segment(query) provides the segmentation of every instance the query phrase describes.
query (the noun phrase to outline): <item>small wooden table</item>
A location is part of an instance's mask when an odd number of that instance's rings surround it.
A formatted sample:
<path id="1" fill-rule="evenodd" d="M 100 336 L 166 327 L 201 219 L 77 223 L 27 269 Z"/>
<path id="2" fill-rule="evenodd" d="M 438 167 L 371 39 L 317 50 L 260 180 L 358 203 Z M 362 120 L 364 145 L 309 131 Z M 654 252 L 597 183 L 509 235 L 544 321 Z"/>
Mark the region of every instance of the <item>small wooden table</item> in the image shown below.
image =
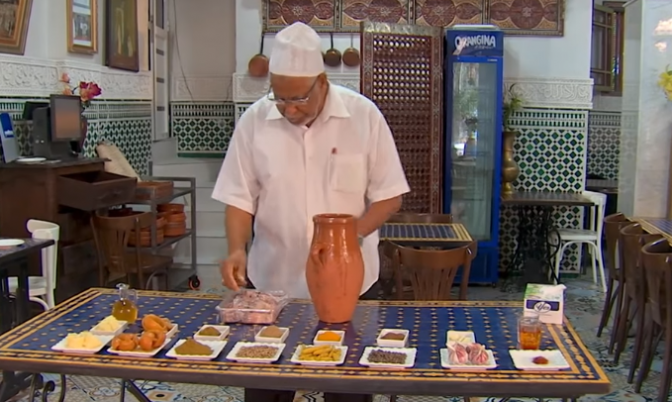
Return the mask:
<path id="1" fill-rule="evenodd" d="M 462 245 L 473 241 L 463 224 L 455 223 L 386 223 L 379 230 L 380 241 L 391 241 L 405 246 L 426 247 L 443 247 L 453 245 Z"/>
<path id="2" fill-rule="evenodd" d="M 637 222 L 641 224 L 642 228 L 651 234 L 659 234 L 663 236 L 672 244 L 672 220 L 664 218 L 632 218 L 632 222 Z"/>
<path id="3" fill-rule="evenodd" d="M 193 335 L 204 324 L 212 324 L 213 314 L 222 297 L 216 295 L 139 291 L 139 308 L 142 314 L 158 314 L 170 319 L 179 326 L 179 333 L 169 345 L 152 358 L 136 358 L 119 356 L 109 353 L 106 348 L 94 355 L 70 355 L 52 351 L 51 347 L 69 333 L 90 328 L 108 315 L 110 306 L 118 297 L 114 289 L 90 289 L 0 337 L 0 369 L 13 368 L 35 373 L 41 372 L 123 378 L 139 378 L 156 381 L 178 381 L 199 384 L 289 390 L 300 389 L 340 393 L 414 395 L 454 395 L 469 396 L 573 398 L 589 394 L 604 394 L 610 391 L 609 380 L 567 319 L 564 325 L 543 325 L 542 349 L 559 349 L 569 364 L 569 369 L 554 371 L 524 371 L 516 369 L 509 354 L 517 342 L 517 321 L 522 309 L 522 302 L 490 301 L 398 301 L 390 302 L 380 301 L 360 302 L 351 323 L 336 325 L 319 323 L 310 300 L 293 300 L 283 310 L 274 324 L 291 329 L 281 356 L 274 364 L 235 363 L 225 358 L 238 341 L 251 341 L 256 331 L 253 325 L 232 324 L 228 342 L 221 354 L 212 361 L 183 361 L 167 358 L 166 353 L 178 339 Z M 477 341 L 493 351 L 499 365 L 493 370 L 471 371 L 448 370 L 441 367 L 440 349 L 444 348 L 448 329 L 473 329 Z M 382 328 L 404 328 L 409 330 L 409 346 L 417 349 L 414 367 L 401 370 L 368 368 L 358 363 L 366 347 L 374 345 Z M 291 363 L 290 359 L 299 344 L 311 344 L 316 331 L 322 329 L 345 330 L 344 345 L 348 347 L 345 363 L 334 367 L 311 367 Z"/>

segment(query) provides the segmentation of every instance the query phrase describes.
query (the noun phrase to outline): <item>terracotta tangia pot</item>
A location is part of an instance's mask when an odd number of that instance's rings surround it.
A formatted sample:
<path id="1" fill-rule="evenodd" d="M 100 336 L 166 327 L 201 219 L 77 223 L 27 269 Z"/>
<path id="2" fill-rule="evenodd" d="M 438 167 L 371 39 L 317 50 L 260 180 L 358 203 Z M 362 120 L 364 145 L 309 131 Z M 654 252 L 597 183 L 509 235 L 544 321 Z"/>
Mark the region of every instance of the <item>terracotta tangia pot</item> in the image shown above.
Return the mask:
<path id="1" fill-rule="evenodd" d="M 342 214 L 321 214 L 313 217 L 314 225 L 314 233 L 306 268 L 306 278 L 308 287 L 318 318 L 322 321 L 328 323 L 342 323 L 349 322 L 352 318 L 358 301 L 364 278 L 364 265 L 357 234 L 356 221 L 353 216 Z"/>

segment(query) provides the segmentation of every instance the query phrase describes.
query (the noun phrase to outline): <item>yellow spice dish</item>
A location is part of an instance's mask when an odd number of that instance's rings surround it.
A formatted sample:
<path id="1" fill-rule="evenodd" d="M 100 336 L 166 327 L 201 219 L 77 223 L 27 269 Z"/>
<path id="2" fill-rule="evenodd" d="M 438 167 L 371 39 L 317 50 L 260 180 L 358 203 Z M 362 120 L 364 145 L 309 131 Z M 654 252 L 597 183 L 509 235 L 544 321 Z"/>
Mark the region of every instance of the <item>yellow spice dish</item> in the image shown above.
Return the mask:
<path id="1" fill-rule="evenodd" d="M 87 331 L 76 334 L 69 334 L 66 338 L 65 347 L 71 349 L 96 349 L 102 347 L 102 343 L 99 338 L 98 338 Z"/>

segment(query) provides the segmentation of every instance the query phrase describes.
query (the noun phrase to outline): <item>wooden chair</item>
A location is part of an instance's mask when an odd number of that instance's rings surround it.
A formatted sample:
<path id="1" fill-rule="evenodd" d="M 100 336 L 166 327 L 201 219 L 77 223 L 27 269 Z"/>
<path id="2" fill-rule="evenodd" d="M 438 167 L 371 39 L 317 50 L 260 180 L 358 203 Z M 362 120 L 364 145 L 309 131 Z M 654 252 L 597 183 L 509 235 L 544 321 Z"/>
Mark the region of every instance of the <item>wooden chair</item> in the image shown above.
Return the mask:
<path id="1" fill-rule="evenodd" d="M 624 227 L 620 230 L 619 243 L 622 250 L 622 272 L 624 288 L 624 294 L 621 309 L 618 313 L 610 343 L 610 349 L 615 343 L 614 362 L 618 363 L 621 354 L 625 349 L 629 331 L 635 321 L 637 330 L 628 379 L 631 383 L 637 366 L 640 359 L 644 322 L 646 299 L 646 292 L 645 273 L 640 260 L 642 246 L 652 241 L 661 239 L 662 235 L 653 235 L 646 232 L 639 223 L 635 223 Z"/>
<path id="2" fill-rule="evenodd" d="M 137 245 L 141 244 L 141 229 L 149 227 L 156 218 L 152 213 L 146 212 L 132 215 L 115 217 L 105 216 L 98 214 L 92 217 L 93 232 L 99 259 L 99 286 L 105 286 L 108 281 L 125 276 L 127 283 L 131 284 L 135 282 L 135 286 L 142 289 L 149 289 L 153 278 L 160 275 L 164 277 L 164 287 L 168 289 L 168 271 L 173 262 L 172 257 L 154 255 L 137 246 L 128 247 L 130 235 L 136 236 L 134 244 Z M 137 281 L 133 281 L 133 273 Z"/>
<path id="3" fill-rule="evenodd" d="M 645 271 L 647 290 L 647 306 L 645 322 L 643 331 L 638 328 L 645 336 L 642 357 L 642 364 L 637 376 L 635 387 L 635 392 L 639 393 L 643 382 L 647 377 L 651 367 L 656 349 L 662 337 L 665 339 L 661 377 L 657 401 L 662 402 L 667 402 L 672 378 L 671 366 L 672 362 L 672 247 L 667 239 L 660 239 L 643 246 L 641 260 Z"/>
<path id="4" fill-rule="evenodd" d="M 380 270 L 380 280 L 383 293 L 388 298 L 392 296 L 395 280 L 392 264 L 392 255 L 390 249 L 385 247 L 386 242 L 382 242 L 379 246 Z M 386 223 L 453 223 L 452 215 L 448 214 L 427 214 L 405 213 L 400 213 L 392 215 Z M 403 281 L 407 283 L 408 281 Z"/>
<path id="5" fill-rule="evenodd" d="M 622 259 L 622 248 L 618 242 L 620 230 L 631 223 L 625 215 L 621 213 L 615 213 L 604 218 L 604 233 L 607 252 L 605 262 L 609 274 L 607 281 L 607 289 L 603 311 L 597 333 L 597 337 L 600 337 L 610 318 L 615 305 L 614 323 L 615 323 L 622 306 L 624 288 L 619 263 Z M 614 324 L 612 332 L 612 339 L 616 328 Z M 613 345 L 608 352 L 612 353 L 613 349 Z"/>
<path id="6" fill-rule="evenodd" d="M 450 300 L 450 295 L 456 274 L 461 266 L 463 270 L 463 277 L 459 292 L 459 299 L 467 300 L 468 280 L 476 242 L 472 243 L 458 248 L 439 250 L 428 250 L 406 247 L 393 243 L 388 243 L 387 247 L 391 247 L 393 266 L 396 280 L 397 298 L 403 300 L 403 291 L 402 280 L 405 274 L 409 277 L 414 295 L 413 300 Z"/>

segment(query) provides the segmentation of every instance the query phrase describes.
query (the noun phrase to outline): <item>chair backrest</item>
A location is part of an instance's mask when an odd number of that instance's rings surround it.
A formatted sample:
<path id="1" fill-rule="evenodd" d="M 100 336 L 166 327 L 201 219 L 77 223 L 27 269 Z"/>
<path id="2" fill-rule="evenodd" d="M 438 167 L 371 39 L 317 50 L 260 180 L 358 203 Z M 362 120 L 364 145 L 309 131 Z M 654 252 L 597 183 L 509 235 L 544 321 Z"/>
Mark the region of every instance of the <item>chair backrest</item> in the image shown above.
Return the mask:
<path id="1" fill-rule="evenodd" d="M 127 252 L 127 248 L 132 230 L 136 238 L 135 244 L 140 246 L 140 231 L 144 228 L 150 227 L 154 220 L 154 215 L 150 212 L 141 213 L 116 217 L 104 216 L 98 213 L 93 218 L 94 234 L 94 238 L 98 252 L 100 272 L 104 272 L 105 268 L 111 273 L 127 274 L 125 264 Z M 136 246 L 136 257 L 139 261 L 140 248 Z"/>
<path id="2" fill-rule="evenodd" d="M 619 241 L 623 250 L 622 257 L 622 277 L 626 286 L 626 290 L 632 297 L 643 298 L 646 291 L 646 284 L 645 273 L 641 263 L 641 250 L 644 245 L 652 241 L 660 240 L 663 236 L 656 234 L 650 234 L 645 231 L 639 223 L 634 223 L 624 227 L 620 231 Z"/>
<path id="3" fill-rule="evenodd" d="M 607 195 L 602 193 L 590 191 L 583 191 L 582 195 L 590 200 L 594 204 L 590 208 L 590 218 L 589 229 L 600 234 L 598 237 L 598 242 L 601 243 L 601 238 L 605 215 L 605 211 L 607 199 Z"/>
<path id="4" fill-rule="evenodd" d="M 387 223 L 453 223 L 452 215 L 448 214 L 429 214 L 421 213 L 423 214 L 409 213 L 400 213 L 392 215 L 388 220 Z"/>
<path id="5" fill-rule="evenodd" d="M 656 323 L 660 325 L 667 324 L 666 331 L 670 330 L 669 325 L 672 325 L 672 247 L 667 239 L 663 238 L 646 244 L 641 250 L 641 259 L 646 275 L 646 288 L 648 312 Z"/>
<path id="6" fill-rule="evenodd" d="M 60 236 L 60 226 L 54 223 L 38 220 L 27 220 L 26 227 L 33 239 L 38 239 L 53 240 L 55 244 L 41 250 L 41 269 L 42 275 L 45 279 L 48 290 L 53 291 L 56 287 L 57 277 L 58 243 Z"/>
<path id="7" fill-rule="evenodd" d="M 620 234 L 620 230 L 624 227 L 632 223 L 623 213 L 616 213 L 605 217 L 604 220 L 604 232 L 606 243 L 607 253 L 606 260 L 606 264 L 609 271 L 610 277 L 620 281 L 620 270 L 623 259 L 622 254 L 622 247 L 618 241 Z"/>
<path id="8" fill-rule="evenodd" d="M 393 264 L 395 269 L 402 270 L 410 277 L 415 300 L 449 300 L 455 277 L 461 266 L 465 275 L 469 272 L 473 258 L 472 245 L 468 244 L 458 248 L 442 250 L 428 250 L 406 247 L 393 243 L 389 244 L 394 248 L 393 257 Z M 461 294 L 460 298 L 466 298 L 466 294 Z"/>

